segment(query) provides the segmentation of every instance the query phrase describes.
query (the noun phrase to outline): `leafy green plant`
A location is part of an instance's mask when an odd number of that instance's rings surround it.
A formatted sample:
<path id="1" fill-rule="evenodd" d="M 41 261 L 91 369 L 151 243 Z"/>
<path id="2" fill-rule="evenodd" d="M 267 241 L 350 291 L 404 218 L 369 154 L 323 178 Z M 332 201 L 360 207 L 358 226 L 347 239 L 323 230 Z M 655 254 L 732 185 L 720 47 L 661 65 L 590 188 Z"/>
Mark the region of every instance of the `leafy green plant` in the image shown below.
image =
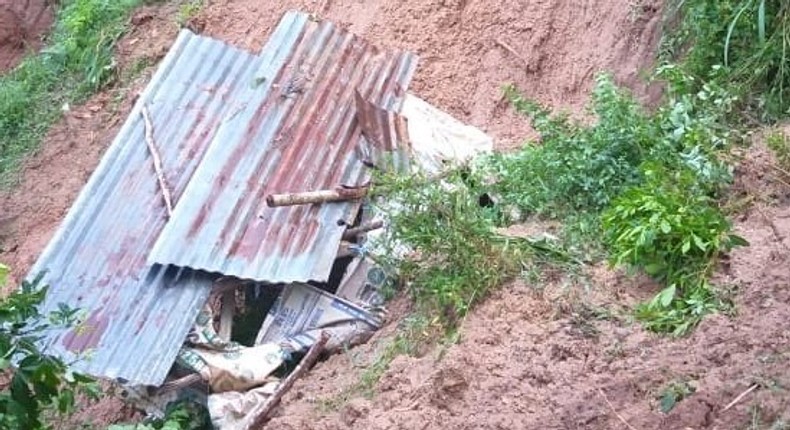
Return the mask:
<path id="1" fill-rule="evenodd" d="M 128 424 L 117 424 L 109 426 L 106 430 L 208 430 L 212 429 L 211 419 L 205 407 L 192 402 L 184 401 L 173 403 L 167 407 L 164 418 L 158 419 L 151 419 L 142 423 Z"/>
<path id="2" fill-rule="evenodd" d="M 53 325 L 74 323 L 76 312 L 64 307 L 58 312 L 45 317 L 39 313 L 38 307 L 43 300 L 47 290 L 37 282 L 23 283 L 19 289 L 0 301 L 0 375 L 10 381 L 0 392 L 0 428 L 39 429 L 51 428 L 45 419 L 58 414 L 68 414 L 74 411 L 76 394 L 81 394 L 93 397 L 98 396 L 98 386 L 92 379 L 69 370 L 66 364 L 59 359 L 48 355 L 38 347 L 38 342 L 43 332 Z M 0 285 L 4 284 L 8 270 L 6 266 L 0 265 Z"/>
<path id="3" fill-rule="evenodd" d="M 659 402 L 659 408 L 663 414 L 668 413 L 681 401 L 693 394 L 697 389 L 687 381 L 674 381 L 670 383 L 663 389 L 658 398 Z"/>
<path id="4" fill-rule="evenodd" d="M 115 62 L 113 56 L 113 47 L 124 31 L 127 15 L 141 0 L 65 0 L 59 2 L 56 23 L 44 49 L 40 53 L 28 57 L 16 68 L 0 78 L 0 184 L 8 184 L 20 160 L 36 146 L 51 124 L 60 116 L 62 107 L 67 104 L 80 102 L 86 97 L 111 82 L 115 76 Z"/>
<path id="5" fill-rule="evenodd" d="M 673 65 L 663 65 L 655 74 L 667 84 L 665 103 L 652 113 L 644 112 L 629 94 L 617 88 L 607 75 L 599 77 L 592 98 L 592 112 L 598 120 L 591 124 L 572 123 L 565 115 L 555 115 L 507 88 L 505 93 L 518 111 L 527 115 L 540 135 L 540 145 L 528 145 L 517 154 L 501 154 L 482 161 L 478 167 L 494 183 L 487 188 L 502 204 L 515 204 L 523 214 L 561 220 L 564 225 L 563 237 L 567 248 L 581 250 L 589 259 L 610 252 L 612 262 L 643 270 L 665 283 L 666 289 L 653 300 L 639 307 L 636 312 L 650 330 L 683 334 L 705 314 L 722 306 L 707 284 L 707 279 L 718 256 L 740 242 L 729 234 L 730 225 L 714 200 L 731 182 L 732 170 L 728 163 L 728 151 L 739 135 L 730 129 L 727 121 L 736 98 L 715 81 L 704 81 Z"/>
<path id="6" fill-rule="evenodd" d="M 499 154 L 486 161 L 482 167 L 495 181 L 491 192 L 502 201 L 516 206 L 524 213 L 559 218 L 576 211 L 597 211 L 607 206 L 612 199 L 625 189 L 639 181 L 639 166 L 650 147 L 657 131 L 655 125 L 628 93 L 616 87 L 609 75 L 600 75 L 592 96 L 592 112 L 598 119 L 592 126 L 573 122 L 564 115 L 556 115 L 534 102 L 525 99 L 511 86 L 505 87 L 505 94 L 517 111 L 526 115 L 540 135 L 540 144 L 527 145 L 517 154 Z"/>
<path id="7" fill-rule="evenodd" d="M 689 170 L 670 171 L 664 166 L 652 164 L 645 167 L 646 182 L 625 192 L 603 215 L 605 240 L 612 253 L 612 263 L 641 269 L 664 284 L 666 288 L 651 301 L 639 307 L 637 317 L 644 321 L 649 329 L 681 335 L 696 324 L 704 315 L 717 308 L 707 281 L 719 256 L 737 246 L 748 245 L 745 240 L 731 233 L 731 224 L 708 196 L 695 190 L 696 177 Z"/>
<path id="8" fill-rule="evenodd" d="M 661 165 L 648 165 L 645 169 L 646 183 L 625 192 L 602 217 L 607 242 L 612 252 L 614 262 L 644 269 L 650 275 L 680 287 L 695 282 L 709 274 L 712 262 L 719 254 L 730 250 L 734 245 L 746 245 L 744 240 L 730 233 L 730 224 L 724 215 L 713 206 L 710 198 L 701 193 L 690 193 L 685 190 L 693 185 L 694 179 L 688 171 L 671 172 Z"/>
<path id="9" fill-rule="evenodd" d="M 479 195 L 470 184 L 470 171 L 463 169 L 449 170 L 439 181 L 418 173 L 407 176 L 395 175 L 384 175 L 377 178 L 376 194 L 385 195 L 388 202 L 395 202 L 395 207 L 378 208 L 389 215 L 391 226 L 387 244 L 391 249 L 387 254 L 394 258 L 381 262 L 398 268 L 401 277 L 408 281 L 410 291 L 418 304 L 425 309 L 438 311 L 450 327 L 477 302 L 486 296 L 490 289 L 499 285 L 505 280 L 520 272 L 526 249 L 523 243 L 494 233 L 495 225 L 489 209 L 480 205 L 478 199 Z M 398 250 L 403 247 L 410 249 L 412 253 L 403 259 Z"/>

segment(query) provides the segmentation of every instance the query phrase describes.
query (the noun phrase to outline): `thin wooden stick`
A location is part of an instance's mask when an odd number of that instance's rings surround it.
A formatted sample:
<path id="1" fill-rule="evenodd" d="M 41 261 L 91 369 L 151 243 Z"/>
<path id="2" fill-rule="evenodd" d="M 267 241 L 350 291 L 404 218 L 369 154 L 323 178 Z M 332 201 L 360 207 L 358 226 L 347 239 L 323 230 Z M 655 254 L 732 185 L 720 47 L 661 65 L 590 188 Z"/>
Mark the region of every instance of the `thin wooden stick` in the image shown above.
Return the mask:
<path id="1" fill-rule="evenodd" d="M 603 390 L 599 389 L 598 391 L 613 413 L 625 426 L 631 430 L 637 430 L 637 429 L 627 422 L 616 410 L 603 391 Z"/>
<path id="2" fill-rule="evenodd" d="M 267 420 L 269 415 L 279 403 L 284 394 L 289 391 L 297 379 L 305 373 L 314 365 L 324 348 L 330 337 L 328 333 L 322 331 L 318 340 L 313 344 L 297 367 L 280 384 L 272 396 L 261 406 L 259 411 L 257 407 L 249 413 L 250 423 L 245 429 L 261 428 Z"/>
<path id="3" fill-rule="evenodd" d="M 727 405 L 722 409 L 722 412 L 726 411 L 732 407 L 740 401 L 746 396 L 755 390 L 759 387 L 759 384 L 753 384 L 753 385 L 739 395 Z"/>
<path id="4" fill-rule="evenodd" d="M 153 127 L 149 112 L 146 106 L 143 106 L 141 111 L 145 124 L 145 140 L 153 159 L 154 168 L 156 173 L 160 188 L 167 211 L 168 218 L 172 217 L 173 211 L 173 207 L 171 194 L 168 188 L 162 166 L 162 162 L 155 144 L 153 134 Z"/>
<path id="5" fill-rule="evenodd" d="M 528 68 L 529 64 L 527 60 L 522 56 L 518 53 L 515 50 L 510 44 L 501 39 L 497 38 L 494 43 L 496 43 L 517 59 L 522 62 L 525 68 Z"/>

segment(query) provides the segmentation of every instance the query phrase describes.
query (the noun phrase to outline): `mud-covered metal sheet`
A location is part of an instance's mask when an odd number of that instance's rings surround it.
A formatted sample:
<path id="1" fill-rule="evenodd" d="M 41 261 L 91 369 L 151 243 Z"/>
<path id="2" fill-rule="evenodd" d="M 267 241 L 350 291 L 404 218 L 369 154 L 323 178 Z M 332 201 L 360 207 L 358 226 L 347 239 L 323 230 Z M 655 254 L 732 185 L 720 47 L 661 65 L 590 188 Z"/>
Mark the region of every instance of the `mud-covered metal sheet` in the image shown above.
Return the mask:
<path id="1" fill-rule="evenodd" d="M 310 191 L 341 186 L 358 186 L 367 181 L 367 172 L 357 149 L 364 140 L 356 115 L 355 93 L 384 108 L 398 110 L 416 66 L 416 57 L 407 53 L 382 51 L 354 35 L 328 22 L 314 22 L 305 14 L 287 13 L 281 21 L 271 41 L 260 53 L 263 64 L 258 74 L 244 84 L 256 87 L 255 108 L 244 110 L 221 125 L 207 153 L 176 207 L 173 217 L 160 236 L 149 259 L 150 263 L 169 264 L 273 283 L 328 279 L 346 223 L 356 212 L 357 204 L 349 202 L 274 208 L 267 207 L 265 199 L 268 194 Z M 288 46 L 277 40 L 294 41 Z"/>

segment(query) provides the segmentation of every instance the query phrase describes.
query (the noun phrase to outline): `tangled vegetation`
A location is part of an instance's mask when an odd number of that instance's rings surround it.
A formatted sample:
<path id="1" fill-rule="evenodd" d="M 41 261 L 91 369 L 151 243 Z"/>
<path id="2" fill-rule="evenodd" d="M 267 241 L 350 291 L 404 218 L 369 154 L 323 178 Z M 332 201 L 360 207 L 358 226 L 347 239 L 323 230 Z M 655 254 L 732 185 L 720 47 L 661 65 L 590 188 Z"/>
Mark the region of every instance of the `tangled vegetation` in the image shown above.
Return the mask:
<path id="1" fill-rule="evenodd" d="M 514 108 L 528 117 L 541 138 L 513 154 L 499 154 L 477 160 L 472 169 L 453 171 L 437 181 L 403 179 L 394 196 L 406 209 L 393 214 L 393 238 L 415 251 L 400 263 L 415 298 L 447 314 L 462 315 L 489 290 L 533 264 L 543 250 L 514 242 L 496 234 L 494 228 L 534 217 L 561 221 L 565 227 L 560 243 L 553 243 L 545 262 L 574 261 L 573 252 L 593 248 L 614 264 L 643 271 L 665 286 L 654 299 L 637 307 L 634 314 L 650 330 L 677 335 L 686 334 L 708 313 L 729 307 L 709 281 L 719 256 L 747 242 L 732 233 L 732 226 L 719 204 L 732 180 L 731 147 L 741 141 L 743 123 L 777 120 L 790 114 L 787 52 L 790 47 L 790 3 L 766 0 L 727 0 L 719 2 L 688 0 L 676 4 L 670 15 L 673 26 L 663 41 L 663 64 L 654 75 L 665 84 L 665 100 L 659 108 L 649 112 L 604 74 L 599 77 L 591 99 L 592 125 L 576 122 L 521 96 L 512 85 L 504 90 Z M 788 153 L 785 137 L 777 135 L 768 140 L 783 165 Z M 495 206 L 480 207 L 479 196 L 493 196 Z"/>
<path id="2" fill-rule="evenodd" d="M 392 215 L 393 239 L 414 249 L 416 257 L 404 259 L 400 267 L 419 303 L 440 309 L 442 315 L 464 315 L 475 301 L 508 278 L 516 275 L 539 262 L 560 265 L 574 260 L 573 251 L 579 239 L 605 251 L 612 263 L 642 270 L 666 285 L 655 300 L 640 306 L 636 314 L 651 331 L 685 334 L 702 316 L 723 306 L 707 281 L 718 255 L 746 242 L 731 233 L 731 225 L 719 208 L 716 199 L 732 178 L 725 160 L 732 138 L 725 121 L 734 99 L 722 88 L 703 83 L 702 90 L 691 95 L 684 91 L 693 79 L 676 67 L 667 66 L 658 71 L 669 86 L 666 104 L 654 112 L 645 112 L 629 93 L 617 87 L 608 75 L 600 76 L 592 96 L 591 109 L 598 121 L 591 125 L 575 122 L 524 98 L 511 86 L 504 91 L 516 110 L 526 115 L 540 135 L 540 144 L 527 144 L 517 153 L 492 155 L 478 160 L 471 169 L 454 169 L 437 181 L 427 181 L 417 176 L 400 179 L 390 196 L 401 205 Z M 534 242 L 506 238 L 495 233 L 495 227 L 521 221 L 528 216 L 561 221 L 565 227 L 563 241 L 538 248 Z M 480 195 L 492 195 L 496 204 L 489 207 L 479 205 Z"/>
<path id="3" fill-rule="evenodd" d="M 669 4 L 670 13 L 662 50 L 663 61 L 679 62 L 691 75 L 728 87 L 739 99 L 738 116 L 754 122 L 778 120 L 790 114 L 790 3 L 784 0 L 673 0 Z"/>

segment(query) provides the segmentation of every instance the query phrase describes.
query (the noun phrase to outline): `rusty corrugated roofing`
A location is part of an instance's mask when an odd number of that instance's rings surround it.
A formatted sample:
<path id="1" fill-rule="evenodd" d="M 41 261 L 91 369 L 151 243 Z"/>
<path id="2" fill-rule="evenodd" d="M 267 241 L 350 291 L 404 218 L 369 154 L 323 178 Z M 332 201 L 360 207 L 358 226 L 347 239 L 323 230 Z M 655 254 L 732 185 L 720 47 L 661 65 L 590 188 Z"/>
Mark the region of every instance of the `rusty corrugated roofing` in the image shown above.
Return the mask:
<path id="1" fill-rule="evenodd" d="M 266 46 L 260 55 L 266 60 L 255 78 L 242 84 L 258 87 L 254 106 L 223 122 L 207 154 L 177 205 L 172 219 L 164 229 L 151 254 L 148 262 L 176 265 L 271 283 L 317 280 L 322 281 L 328 278 L 346 222 L 356 213 L 356 203 L 331 203 L 319 205 L 271 208 L 265 204 L 267 194 L 330 189 L 340 185 L 360 185 L 368 179 L 366 169 L 358 157 L 357 148 L 364 140 L 356 115 L 355 95 L 357 91 L 365 98 L 383 107 L 398 110 L 416 66 L 416 59 L 412 54 L 381 51 L 364 40 L 328 22 L 313 22 L 305 14 L 287 13 L 282 20 L 273 40 L 285 40 L 293 44 L 279 50 Z"/>
<path id="2" fill-rule="evenodd" d="M 208 296 L 216 276 L 190 267 L 217 272 L 253 273 L 252 278 L 303 279 L 326 277 L 342 228 L 328 225 L 353 212 L 347 203 L 260 212 L 257 202 L 269 191 L 297 191 L 325 184 L 358 183 L 365 175 L 352 150 L 360 138 L 352 108 L 344 104 L 356 88 L 378 103 L 392 107 L 399 103 L 415 65 L 410 54 L 385 54 L 327 23 L 310 22 L 305 14 L 287 13 L 258 56 L 213 40 L 182 31 L 50 243 L 31 271 L 31 277 L 43 271 L 50 290 L 43 311 L 55 310 L 61 302 L 80 310 L 84 321 L 75 328 L 49 330 L 45 339 L 47 351 L 73 363 L 76 370 L 133 384 L 157 385 L 163 382 L 187 333 Z M 144 140 L 143 106 L 147 106 L 153 121 L 153 135 L 176 206 L 165 235 L 166 214 L 149 151 Z M 156 242 L 158 253 L 177 264 L 148 264 L 147 259 Z M 298 77 L 309 78 L 302 88 Z"/>
<path id="3" fill-rule="evenodd" d="M 78 370 L 98 376 L 121 379 L 132 383 L 157 385 L 164 380 L 187 333 L 210 292 L 214 276 L 182 268 L 148 265 L 146 259 L 157 237 L 167 221 L 151 159 L 144 140 L 144 124 L 140 113 L 144 103 L 151 110 L 155 138 L 173 195 L 179 199 L 215 135 L 218 123 L 231 115 L 245 100 L 249 87 L 242 84 L 253 78 L 261 62 L 258 57 L 213 40 L 182 31 L 178 37 L 56 233 L 31 271 L 31 276 L 46 270 L 44 281 L 50 285 L 44 310 L 54 310 L 60 302 L 79 309 L 85 320 L 75 328 L 50 330 L 46 339 L 48 351 L 63 357 Z"/>

